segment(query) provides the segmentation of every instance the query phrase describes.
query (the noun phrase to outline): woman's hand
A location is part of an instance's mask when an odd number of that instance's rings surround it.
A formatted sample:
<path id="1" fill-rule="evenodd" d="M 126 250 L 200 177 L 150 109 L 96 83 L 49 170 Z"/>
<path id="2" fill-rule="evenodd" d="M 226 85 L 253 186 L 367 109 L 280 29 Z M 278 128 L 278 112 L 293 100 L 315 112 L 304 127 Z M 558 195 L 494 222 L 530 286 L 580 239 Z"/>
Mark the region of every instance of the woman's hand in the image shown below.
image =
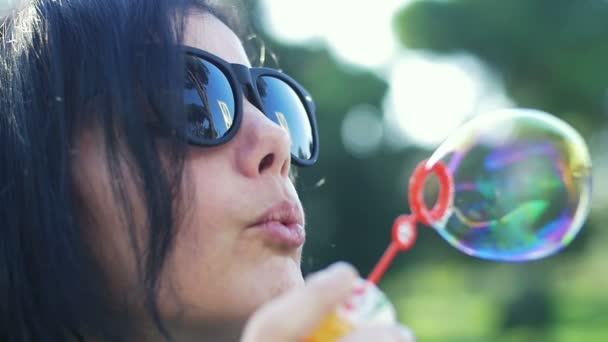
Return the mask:
<path id="1" fill-rule="evenodd" d="M 324 318 L 333 313 L 336 308 L 350 297 L 358 276 L 355 270 L 350 266 L 344 263 L 338 263 L 326 269 L 312 275 L 307 279 L 306 286 L 288 292 L 260 308 L 249 321 L 244 330 L 242 342 L 303 342 L 320 324 Z M 407 342 L 416 341 L 412 333 L 404 327 L 397 325 L 376 325 L 360 327 L 339 341 L 346 342 L 381 341 L 385 342 L 400 341 Z"/>

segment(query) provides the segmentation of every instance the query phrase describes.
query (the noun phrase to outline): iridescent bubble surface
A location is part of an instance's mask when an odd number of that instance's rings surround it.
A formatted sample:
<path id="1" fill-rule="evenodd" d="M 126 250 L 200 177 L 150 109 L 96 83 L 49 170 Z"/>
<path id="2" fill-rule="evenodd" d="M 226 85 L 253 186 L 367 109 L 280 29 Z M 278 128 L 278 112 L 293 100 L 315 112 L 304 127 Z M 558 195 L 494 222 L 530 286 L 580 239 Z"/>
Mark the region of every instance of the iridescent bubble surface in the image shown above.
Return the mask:
<path id="1" fill-rule="evenodd" d="M 486 259 L 518 262 L 541 258 L 556 253 L 572 241 L 585 221 L 590 205 L 591 177 L 591 163 L 589 153 L 583 139 L 571 126 L 551 115 L 537 110 L 508 109 L 477 117 L 460 128 L 441 145 L 427 162 L 426 166 L 431 168 L 434 163 L 444 163 L 450 171 L 454 184 L 453 203 L 447 214 L 433 225 L 442 237 L 452 245 L 467 254 Z"/>

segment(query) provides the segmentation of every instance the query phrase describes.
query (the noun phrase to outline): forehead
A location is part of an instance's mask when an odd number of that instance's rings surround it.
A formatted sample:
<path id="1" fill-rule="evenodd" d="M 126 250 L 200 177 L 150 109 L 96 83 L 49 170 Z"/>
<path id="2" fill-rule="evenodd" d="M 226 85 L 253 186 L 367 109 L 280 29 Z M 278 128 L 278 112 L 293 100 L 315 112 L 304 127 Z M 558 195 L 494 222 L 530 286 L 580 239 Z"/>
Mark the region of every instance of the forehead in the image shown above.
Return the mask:
<path id="1" fill-rule="evenodd" d="M 207 51 L 231 63 L 250 65 L 248 58 L 241 42 L 237 35 L 226 25 L 214 16 L 209 14 L 193 11 L 186 16 L 185 20 L 184 45 Z"/>

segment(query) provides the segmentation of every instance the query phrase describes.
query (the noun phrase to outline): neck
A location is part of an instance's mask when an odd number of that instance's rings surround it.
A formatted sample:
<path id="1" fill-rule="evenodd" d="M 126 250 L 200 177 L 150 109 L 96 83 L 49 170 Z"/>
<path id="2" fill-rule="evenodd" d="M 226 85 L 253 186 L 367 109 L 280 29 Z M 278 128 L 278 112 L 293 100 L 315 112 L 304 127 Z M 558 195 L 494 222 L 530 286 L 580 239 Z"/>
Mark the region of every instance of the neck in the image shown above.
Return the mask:
<path id="1" fill-rule="evenodd" d="M 171 324 L 166 327 L 170 335 L 170 341 L 179 342 L 238 342 L 244 327 L 244 322 L 223 322 L 221 323 L 213 323 L 199 324 L 195 327 L 193 326 L 185 326 L 182 324 Z M 159 333 L 157 329 L 148 325 L 147 328 L 139 327 L 137 331 L 123 337 L 125 341 L 167 342 L 167 339 Z M 85 337 L 83 341 L 90 342 L 105 342 L 104 340 L 96 337 Z"/>
<path id="2" fill-rule="evenodd" d="M 232 342 L 238 342 L 244 327 L 244 322 L 216 322 L 197 325 L 196 327 L 192 327 L 174 326 L 170 328 L 170 333 L 176 342 L 199 342 L 203 341 Z"/>

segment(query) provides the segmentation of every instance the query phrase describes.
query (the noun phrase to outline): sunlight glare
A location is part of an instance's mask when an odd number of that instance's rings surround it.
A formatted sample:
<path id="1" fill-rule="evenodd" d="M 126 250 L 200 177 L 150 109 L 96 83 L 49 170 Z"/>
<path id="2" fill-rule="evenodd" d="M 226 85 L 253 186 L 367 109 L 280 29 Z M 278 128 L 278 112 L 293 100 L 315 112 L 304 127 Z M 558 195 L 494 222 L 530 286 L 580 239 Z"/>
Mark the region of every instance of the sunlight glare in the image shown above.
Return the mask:
<path id="1" fill-rule="evenodd" d="M 429 147 L 435 147 L 446 138 L 448 134 L 470 117 L 483 111 L 508 105 L 508 100 L 496 85 L 491 84 L 479 62 L 469 56 L 456 56 L 440 58 L 418 53 L 407 53 L 395 64 L 389 77 L 390 88 L 384 102 L 385 119 L 389 126 L 395 126 L 405 137 L 401 145 L 414 144 Z"/>
<path id="2" fill-rule="evenodd" d="M 412 0 L 389 0 L 377 1 L 372 4 L 370 2 L 339 0 L 332 1 L 312 0 L 306 1 L 262 0 L 261 5 L 267 19 L 267 25 L 270 29 L 270 33 L 280 40 L 292 43 L 308 43 L 327 44 L 334 55 L 344 62 L 367 67 L 377 67 L 386 63 L 394 56 L 398 44 L 392 29 L 392 18 L 397 9 L 402 8 Z"/>

